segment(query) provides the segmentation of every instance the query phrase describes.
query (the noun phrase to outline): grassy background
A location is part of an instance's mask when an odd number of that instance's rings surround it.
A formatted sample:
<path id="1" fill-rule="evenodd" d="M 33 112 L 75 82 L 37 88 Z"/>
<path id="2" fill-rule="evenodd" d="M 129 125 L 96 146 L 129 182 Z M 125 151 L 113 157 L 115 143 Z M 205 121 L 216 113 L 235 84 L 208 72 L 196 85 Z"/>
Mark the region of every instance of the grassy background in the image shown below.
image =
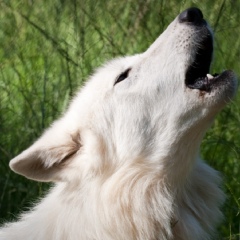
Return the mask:
<path id="1" fill-rule="evenodd" d="M 224 69 L 234 69 L 239 76 L 240 42 L 240 2 L 236 0 L 223 0 L 219 1 L 207 0 L 203 1 L 135 0 L 118 1 L 96 0 L 21 0 L 1 0 L 0 5 L 0 168 L 0 222 L 14 219 L 19 211 L 26 208 L 48 188 L 47 184 L 38 183 L 27 180 L 11 172 L 8 166 L 9 160 L 26 148 L 42 133 L 45 128 L 65 110 L 69 101 L 76 90 L 93 70 L 107 60 L 116 56 L 137 53 L 145 50 L 156 38 L 163 29 L 184 9 L 191 6 L 198 6 L 203 12 L 205 17 L 214 29 L 216 39 L 215 48 L 215 59 L 211 72 L 220 72 Z M 220 113 L 214 125 L 205 138 L 202 145 L 202 155 L 214 167 L 223 173 L 225 181 L 224 187 L 228 197 L 224 208 L 225 220 L 219 229 L 219 239 L 240 239 L 240 177 L 239 173 L 240 165 L 240 111 L 239 106 L 240 100 L 237 96 L 234 101 Z"/>

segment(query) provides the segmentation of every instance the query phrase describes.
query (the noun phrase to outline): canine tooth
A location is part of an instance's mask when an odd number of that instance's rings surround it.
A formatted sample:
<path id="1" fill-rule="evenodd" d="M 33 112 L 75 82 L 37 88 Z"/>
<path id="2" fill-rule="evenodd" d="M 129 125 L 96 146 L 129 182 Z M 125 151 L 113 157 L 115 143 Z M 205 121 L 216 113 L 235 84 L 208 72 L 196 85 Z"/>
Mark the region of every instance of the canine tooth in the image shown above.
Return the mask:
<path id="1" fill-rule="evenodd" d="M 209 78 L 207 79 L 213 79 L 214 77 L 210 74 L 205 75 Z"/>

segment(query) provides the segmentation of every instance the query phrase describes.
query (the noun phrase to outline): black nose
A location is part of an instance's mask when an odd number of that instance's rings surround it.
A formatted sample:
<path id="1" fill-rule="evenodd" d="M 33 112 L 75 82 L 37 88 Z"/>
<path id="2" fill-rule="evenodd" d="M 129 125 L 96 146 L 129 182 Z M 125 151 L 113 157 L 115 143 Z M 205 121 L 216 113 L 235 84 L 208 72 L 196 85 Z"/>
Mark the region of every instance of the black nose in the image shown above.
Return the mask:
<path id="1" fill-rule="evenodd" d="M 182 12 L 179 16 L 179 22 L 184 23 L 189 23 L 198 24 L 202 22 L 203 20 L 203 15 L 201 11 L 197 8 L 196 8 L 192 7 L 194 8 L 189 8 Z"/>

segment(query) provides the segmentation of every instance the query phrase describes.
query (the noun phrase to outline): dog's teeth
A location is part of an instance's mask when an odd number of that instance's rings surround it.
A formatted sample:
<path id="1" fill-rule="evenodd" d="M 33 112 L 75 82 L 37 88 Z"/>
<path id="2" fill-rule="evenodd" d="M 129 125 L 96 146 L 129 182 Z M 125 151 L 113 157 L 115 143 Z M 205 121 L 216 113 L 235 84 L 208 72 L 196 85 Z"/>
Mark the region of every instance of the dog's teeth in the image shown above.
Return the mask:
<path id="1" fill-rule="evenodd" d="M 210 74 L 205 75 L 207 76 L 209 80 L 215 78 Z"/>

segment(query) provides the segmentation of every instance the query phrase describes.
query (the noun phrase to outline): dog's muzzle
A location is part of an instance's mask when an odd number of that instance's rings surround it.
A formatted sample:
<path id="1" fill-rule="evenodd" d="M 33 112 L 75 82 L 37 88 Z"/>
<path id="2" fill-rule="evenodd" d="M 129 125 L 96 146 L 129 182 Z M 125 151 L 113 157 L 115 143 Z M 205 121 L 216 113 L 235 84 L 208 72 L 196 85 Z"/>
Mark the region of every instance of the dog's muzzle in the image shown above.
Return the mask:
<path id="1" fill-rule="evenodd" d="M 232 71 L 226 71 L 221 74 L 212 74 L 214 75 L 209 74 L 210 67 L 212 59 L 213 51 L 213 37 L 207 25 L 207 22 L 204 20 L 202 12 L 197 8 L 189 8 L 181 13 L 178 17 L 179 23 L 183 24 L 187 24 L 191 26 L 196 32 L 196 39 L 194 39 L 195 48 L 196 48 L 194 60 L 188 67 L 186 72 L 185 81 L 186 86 L 191 89 L 197 89 L 203 91 L 209 92 L 215 87 L 219 85 Z"/>

